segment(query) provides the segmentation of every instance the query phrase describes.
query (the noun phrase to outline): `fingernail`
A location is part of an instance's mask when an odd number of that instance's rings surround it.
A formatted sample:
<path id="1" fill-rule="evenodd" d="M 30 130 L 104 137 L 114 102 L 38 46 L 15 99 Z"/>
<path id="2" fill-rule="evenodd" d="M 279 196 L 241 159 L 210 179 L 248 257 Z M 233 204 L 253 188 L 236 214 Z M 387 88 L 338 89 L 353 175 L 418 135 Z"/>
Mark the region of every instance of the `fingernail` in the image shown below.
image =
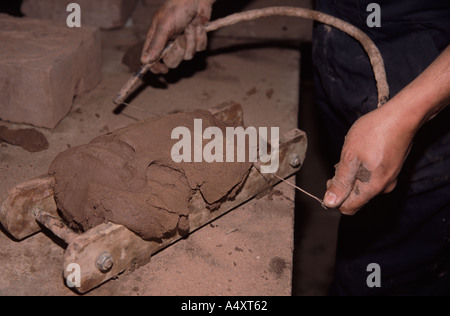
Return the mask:
<path id="1" fill-rule="evenodd" d="M 335 207 L 336 205 L 337 200 L 337 196 L 333 193 L 331 192 L 327 192 L 324 199 L 324 204 L 327 206 L 331 207 Z"/>

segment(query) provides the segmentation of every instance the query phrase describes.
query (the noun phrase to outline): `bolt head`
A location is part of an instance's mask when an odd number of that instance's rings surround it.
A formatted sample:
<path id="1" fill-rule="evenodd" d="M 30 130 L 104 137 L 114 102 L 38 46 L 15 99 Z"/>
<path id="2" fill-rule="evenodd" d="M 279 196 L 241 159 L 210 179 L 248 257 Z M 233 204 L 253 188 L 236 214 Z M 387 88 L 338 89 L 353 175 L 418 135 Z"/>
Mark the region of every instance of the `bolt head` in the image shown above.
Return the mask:
<path id="1" fill-rule="evenodd" d="M 299 156 L 294 154 L 295 155 L 292 155 L 290 159 L 290 163 L 291 167 L 295 169 L 301 166 L 301 160 Z"/>
<path id="2" fill-rule="evenodd" d="M 114 264 L 112 256 L 109 252 L 105 251 L 98 257 L 96 262 L 96 266 L 100 271 L 105 273 L 111 270 Z"/>

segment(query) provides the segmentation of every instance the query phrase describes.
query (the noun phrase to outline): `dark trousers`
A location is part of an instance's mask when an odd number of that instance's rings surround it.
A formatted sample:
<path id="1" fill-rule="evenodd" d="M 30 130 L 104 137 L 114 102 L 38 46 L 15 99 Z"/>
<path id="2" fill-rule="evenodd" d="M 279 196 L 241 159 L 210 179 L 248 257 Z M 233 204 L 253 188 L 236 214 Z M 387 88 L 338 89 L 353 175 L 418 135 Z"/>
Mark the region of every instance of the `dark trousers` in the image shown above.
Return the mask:
<path id="1" fill-rule="evenodd" d="M 400 176 L 398 187 L 392 194 L 380 196 L 371 202 L 354 217 L 343 217 L 340 224 L 334 283 L 330 295 L 450 295 L 450 106 L 445 111 L 419 131 L 412 150 Z M 359 43 L 340 31 L 318 24 L 314 31 L 313 54 L 316 72 L 315 79 L 317 105 L 320 109 L 337 161 L 346 134 L 356 120 L 376 108 L 378 98 L 372 71 L 368 58 Z M 338 1 L 318 1 L 318 9 L 351 22 L 365 31 L 379 47 L 384 58 L 392 97 L 427 68 L 450 42 L 450 24 L 441 25 L 439 19 L 435 19 L 436 25 L 420 23 L 385 23 L 381 29 L 375 30 L 368 29 L 361 17 L 361 8 L 350 4 L 365 2 L 356 0 Z M 377 263 L 381 269 L 381 288 L 370 288 L 366 282 L 371 272 L 367 272 L 368 264 Z M 398 1 L 399 5 L 409 6 L 403 1 Z M 443 10 L 436 10 L 440 16 Z"/>

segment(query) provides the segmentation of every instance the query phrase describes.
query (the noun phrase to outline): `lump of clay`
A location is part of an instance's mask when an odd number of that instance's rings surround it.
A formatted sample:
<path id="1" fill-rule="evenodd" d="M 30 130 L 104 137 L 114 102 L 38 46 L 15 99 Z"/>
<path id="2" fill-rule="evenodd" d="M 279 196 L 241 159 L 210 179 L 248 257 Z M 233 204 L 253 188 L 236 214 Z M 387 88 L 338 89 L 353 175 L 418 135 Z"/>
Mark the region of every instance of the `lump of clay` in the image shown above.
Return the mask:
<path id="1" fill-rule="evenodd" d="M 183 235 L 189 231 L 189 202 L 199 190 L 206 204 L 212 206 L 225 199 L 239 188 L 248 174 L 251 164 L 247 163 L 174 163 L 171 156 L 171 149 L 177 141 L 171 139 L 172 130 L 178 127 L 186 127 L 193 131 L 194 119 L 203 119 L 203 128 L 218 127 L 225 131 L 226 125 L 207 111 L 197 111 L 192 113 L 178 113 L 159 119 L 147 120 L 97 138 L 87 145 L 69 149 L 59 155 L 51 165 L 49 173 L 56 178 L 55 195 L 58 207 L 64 217 L 73 228 L 85 231 L 107 221 L 123 225 L 146 240 L 159 240 L 172 236 L 178 232 Z"/>
<path id="2" fill-rule="evenodd" d="M 34 129 L 27 129 L 11 130 L 4 126 L 0 126 L 0 140 L 15 146 L 19 146 L 30 152 L 39 152 L 48 149 L 49 145 L 47 138 L 40 132 Z"/>

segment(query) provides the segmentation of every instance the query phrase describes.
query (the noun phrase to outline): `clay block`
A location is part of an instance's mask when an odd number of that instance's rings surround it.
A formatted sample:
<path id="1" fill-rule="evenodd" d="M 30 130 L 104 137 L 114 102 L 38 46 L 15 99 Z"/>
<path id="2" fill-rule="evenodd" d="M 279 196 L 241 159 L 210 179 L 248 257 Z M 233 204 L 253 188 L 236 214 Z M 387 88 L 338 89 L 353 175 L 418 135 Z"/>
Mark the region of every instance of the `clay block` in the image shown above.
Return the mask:
<path id="1" fill-rule="evenodd" d="M 98 29 L 91 27 L 86 27 L 71 29 L 65 26 L 56 25 L 52 22 L 25 18 L 16 18 L 0 14 L 0 88 L 0 119 L 11 122 L 31 124 L 39 127 L 54 128 L 68 113 L 73 104 L 74 98 L 94 88 L 101 81 L 101 39 Z"/>
<path id="2" fill-rule="evenodd" d="M 25 16 L 36 18 L 49 19 L 54 21 L 65 22 L 70 12 L 66 12 L 68 4 L 75 2 L 79 4 L 81 8 L 81 20 L 82 26 L 87 25 L 95 26 L 104 29 L 111 29 L 123 27 L 128 19 L 131 15 L 138 0 L 79 0 L 75 1 L 69 0 L 24 0 L 21 9 Z"/>

